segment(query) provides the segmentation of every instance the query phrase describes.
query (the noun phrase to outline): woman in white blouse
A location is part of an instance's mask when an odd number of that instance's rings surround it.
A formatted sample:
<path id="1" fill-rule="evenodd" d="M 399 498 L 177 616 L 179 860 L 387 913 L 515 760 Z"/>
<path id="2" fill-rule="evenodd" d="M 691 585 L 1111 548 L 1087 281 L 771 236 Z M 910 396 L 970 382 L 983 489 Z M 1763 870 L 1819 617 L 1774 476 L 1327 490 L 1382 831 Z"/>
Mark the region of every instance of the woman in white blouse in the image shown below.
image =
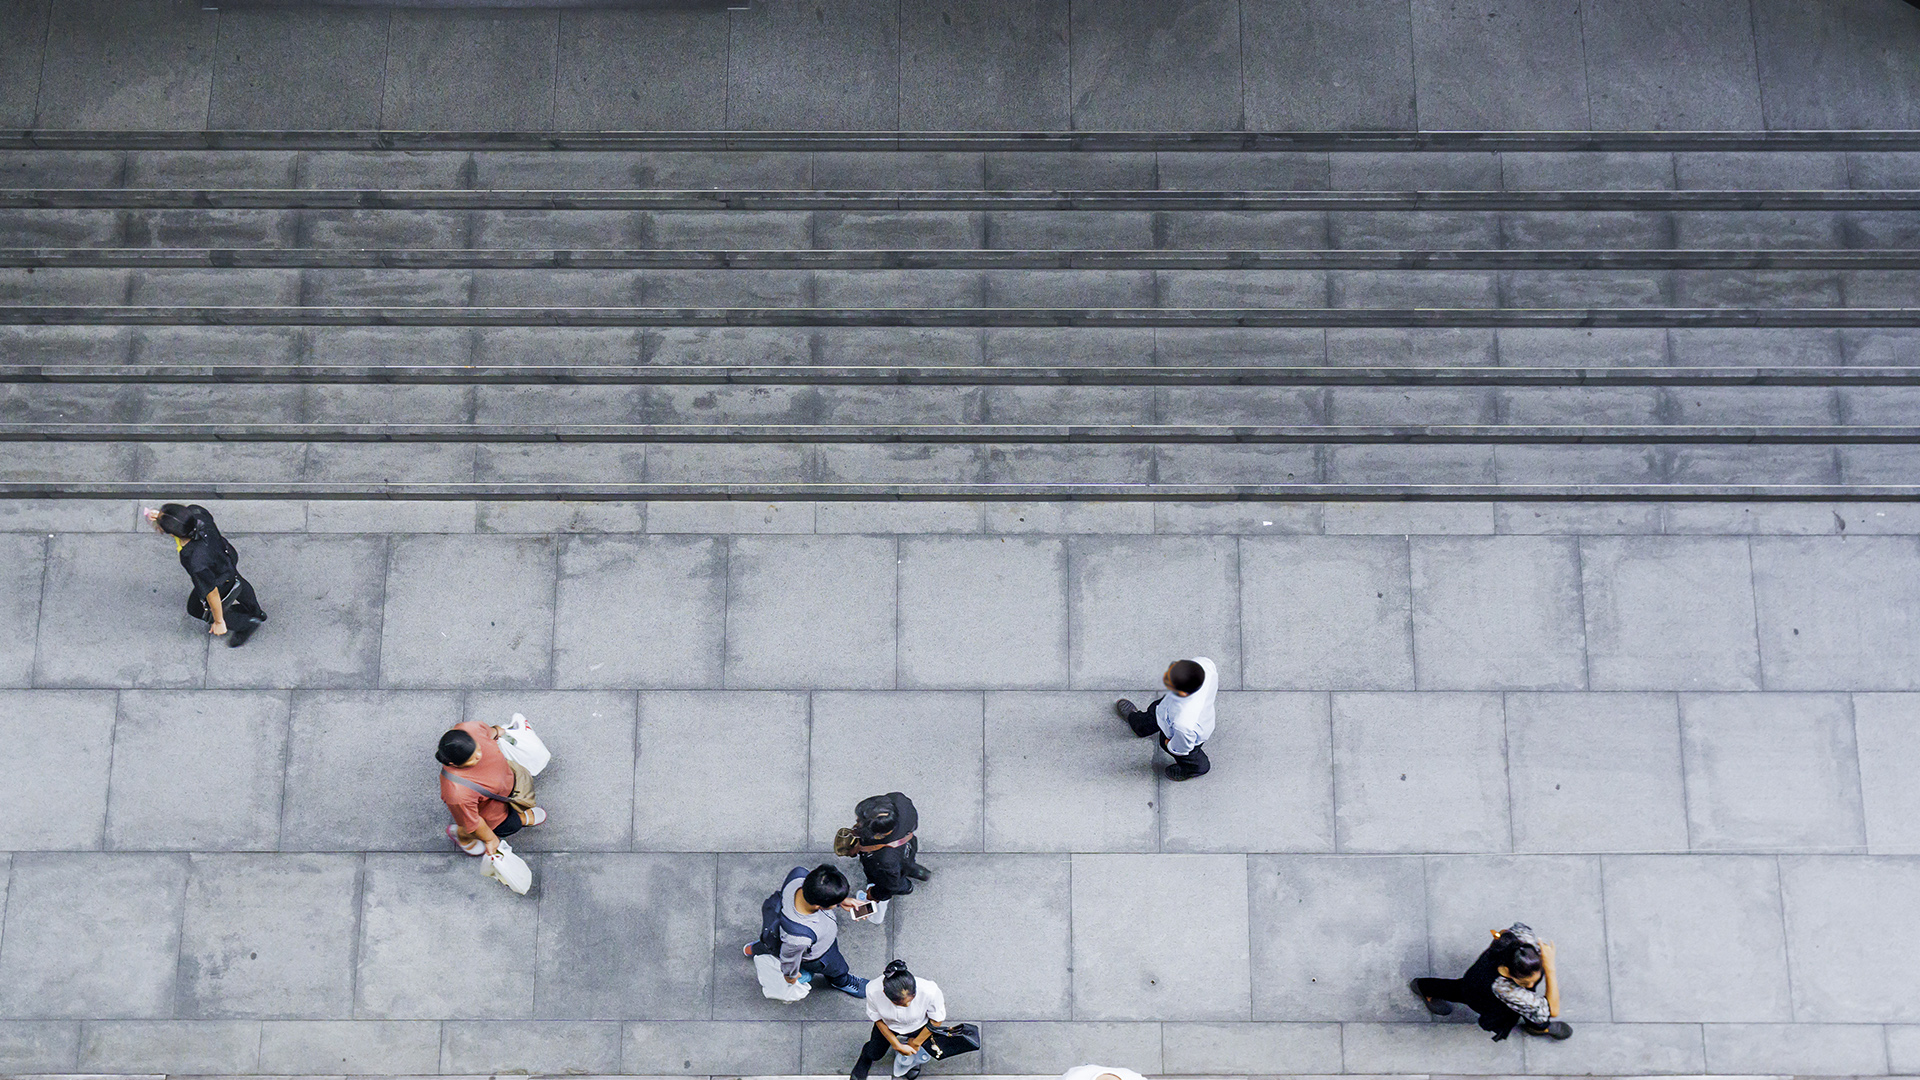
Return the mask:
<path id="1" fill-rule="evenodd" d="M 923 1047 L 932 1034 L 932 1025 L 946 1020 L 946 1008 L 942 991 L 932 980 L 915 978 L 904 962 L 896 959 L 887 965 L 881 978 L 870 981 L 867 987 L 866 1004 L 868 1015 L 874 1022 L 874 1030 L 850 1073 L 851 1080 L 867 1080 L 871 1066 L 891 1049 L 897 1056 L 893 1072 L 896 1077 L 914 1080 L 920 1072 L 920 1064 L 927 1060 Z"/>

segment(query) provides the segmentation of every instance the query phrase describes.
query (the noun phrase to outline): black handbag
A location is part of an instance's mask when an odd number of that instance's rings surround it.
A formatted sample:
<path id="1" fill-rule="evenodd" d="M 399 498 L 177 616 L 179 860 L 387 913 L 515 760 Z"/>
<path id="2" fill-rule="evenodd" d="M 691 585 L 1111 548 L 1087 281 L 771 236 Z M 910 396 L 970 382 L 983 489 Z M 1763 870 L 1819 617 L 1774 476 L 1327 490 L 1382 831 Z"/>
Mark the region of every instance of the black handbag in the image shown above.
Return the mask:
<path id="1" fill-rule="evenodd" d="M 925 1047 L 930 1057 L 935 1060 L 942 1060 L 981 1049 L 979 1027 L 971 1023 L 962 1023 L 946 1027 L 934 1027 Z"/>

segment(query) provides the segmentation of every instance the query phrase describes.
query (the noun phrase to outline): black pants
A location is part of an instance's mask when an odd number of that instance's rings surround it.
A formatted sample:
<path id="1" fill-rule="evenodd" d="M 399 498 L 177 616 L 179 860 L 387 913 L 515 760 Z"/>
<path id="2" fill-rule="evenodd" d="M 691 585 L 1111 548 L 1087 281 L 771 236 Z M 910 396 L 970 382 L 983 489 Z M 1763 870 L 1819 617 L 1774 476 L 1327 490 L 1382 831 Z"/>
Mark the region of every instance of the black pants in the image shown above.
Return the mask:
<path id="1" fill-rule="evenodd" d="M 1546 1033 L 1546 1027 L 1527 1023 L 1492 995 L 1491 987 L 1461 979 L 1445 979 L 1422 977 L 1414 980 L 1419 993 L 1426 998 L 1464 1005 L 1480 1015 L 1482 1029 L 1494 1032 L 1496 1041 L 1504 1039 L 1515 1025 L 1537 1034 Z"/>
<path id="2" fill-rule="evenodd" d="M 1167 751 L 1174 761 L 1173 769 L 1189 778 L 1203 775 L 1210 771 L 1210 762 L 1202 746 L 1197 746 L 1184 756 Z M 1136 737 L 1143 738 L 1161 734 L 1154 712 L 1161 698 L 1157 698 L 1144 710 L 1136 710 L 1126 717 L 1126 721 Z M 1162 749 L 1167 749 L 1167 740 L 1162 734 L 1160 741 Z"/>
<path id="3" fill-rule="evenodd" d="M 869 900 L 882 901 L 909 894 L 913 891 L 913 880 L 905 874 L 908 868 L 917 868 L 918 839 L 916 834 L 902 848 L 882 850 L 861 855 L 860 860 L 863 872 L 868 883 L 867 896 Z"/>
<path id="4" fill-rule="evenodd" d="M 223 614 L 264 621 L 267 616 L 260 606 L 252 586 L 242 577 L 236 575 L 234 581 L 220 590 Z M 186 606 L 187 613 L 193 618 L 211 624 L 212 614 L 204 594 L 195 591 L 190 593 Z"/>
<path id="5" fill-rule="evenodd" d="M 884 1058 L 886 1054 L 893 1051 L 892 1044 L 880 1030 L 877 1021 L 850 1074 L 851 1080 L 867 1080 L 871 1066 Z M 919 1037 L 927 1028 L 924 1024 L 921 1029 L 908 1035 L 894 1034 L 903 1044 L 911 1045 L 911 1040 Z"/>

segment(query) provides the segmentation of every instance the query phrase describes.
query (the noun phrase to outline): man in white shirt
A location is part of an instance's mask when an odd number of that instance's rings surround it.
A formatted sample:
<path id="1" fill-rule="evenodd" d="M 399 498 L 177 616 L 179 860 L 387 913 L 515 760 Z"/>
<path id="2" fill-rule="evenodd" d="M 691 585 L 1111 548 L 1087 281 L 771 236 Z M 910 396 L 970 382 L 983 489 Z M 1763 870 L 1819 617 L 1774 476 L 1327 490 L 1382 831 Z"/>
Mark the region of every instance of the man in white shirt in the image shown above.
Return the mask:
<path id="1" fill-rule="evenodd" d="M 1163 683 L 1172 693 L 1159 698 L 1146 710 L 1139 710 L 1127 698 L 1116 701 L 1115 710 L 1137 737 L 1161 736 L 1160 744 L 1175 760 L 1164 772 L 1170 780 L 1183 781 L 1203 775 L 1210 770 L 1210 762 L 1202 747 L 1214 732 L 1218 674 L 1214 662 L 1204 657 L 1174 661 L 1163 676 Z"/>

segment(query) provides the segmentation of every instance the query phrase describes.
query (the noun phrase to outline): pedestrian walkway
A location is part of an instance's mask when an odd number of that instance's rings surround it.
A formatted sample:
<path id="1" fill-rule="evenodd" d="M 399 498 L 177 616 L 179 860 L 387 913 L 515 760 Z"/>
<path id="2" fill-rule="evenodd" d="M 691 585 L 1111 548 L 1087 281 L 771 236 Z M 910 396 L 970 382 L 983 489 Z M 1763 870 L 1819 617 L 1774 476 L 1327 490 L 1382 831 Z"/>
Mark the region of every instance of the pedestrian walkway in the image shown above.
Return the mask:
<path id="1" fill-rule="evenodd" d="M 0 938 L 0 1067 L 12 1072 L 460 1075 L 512 1070 L 660 1075 L 841 1074 L 865 1037 L 858 1003 L 824 992 L 790 1008 L 764 1000 L 738 948 L 757 931 L 759 903 L 789 866 L 819 862 L 860 796 L 897 788 L 914 795 L 932 881 L 841 940 L 859 974 L 898 954 L 946 990 L 953 1017 L 983 1023 L 986 1050 L 954 1071 L 1040 1074 L 1090 1059 L 1165 1074 L 1895 1074 L 1920 1070 L 1920 935 L 1916 930 L 1920 651 L 1907 627 L 1920 597 L 1920 514 L 1901 504 L 1262 504 L 265 502 L 212 505 L 274 618 L 243 650 L 216 648 L 180 610 L 178 568 L 130 502 L 0 503 L 0 605 L 20 632 L 0 647 L 0 727 L 26 768 Z M 513 897 L 446 844 L 430 755 L 437 733 L 460 718 L 502 720 L 516 710 L 540 724 L 557 755 L 540 788 L 553 820 L 516 838 L 540 877 L 533 896 Z M 1516 917 L 1559 942 L 1572 1041 L 1489 1040 L 1472 1023 L 1430 1022 L 1404 985 L 1414 974 L 1452 974 Z M 1111 712 L 1112 698 L 1149 690 L 1169 656 L 1210 655 L 1224 684 L 1209 776 L 1174 785 Z M 1142 612 L 1191 612 L 1178 638 Z M 877 737 L 912 750 L 875 759 Z"/>

